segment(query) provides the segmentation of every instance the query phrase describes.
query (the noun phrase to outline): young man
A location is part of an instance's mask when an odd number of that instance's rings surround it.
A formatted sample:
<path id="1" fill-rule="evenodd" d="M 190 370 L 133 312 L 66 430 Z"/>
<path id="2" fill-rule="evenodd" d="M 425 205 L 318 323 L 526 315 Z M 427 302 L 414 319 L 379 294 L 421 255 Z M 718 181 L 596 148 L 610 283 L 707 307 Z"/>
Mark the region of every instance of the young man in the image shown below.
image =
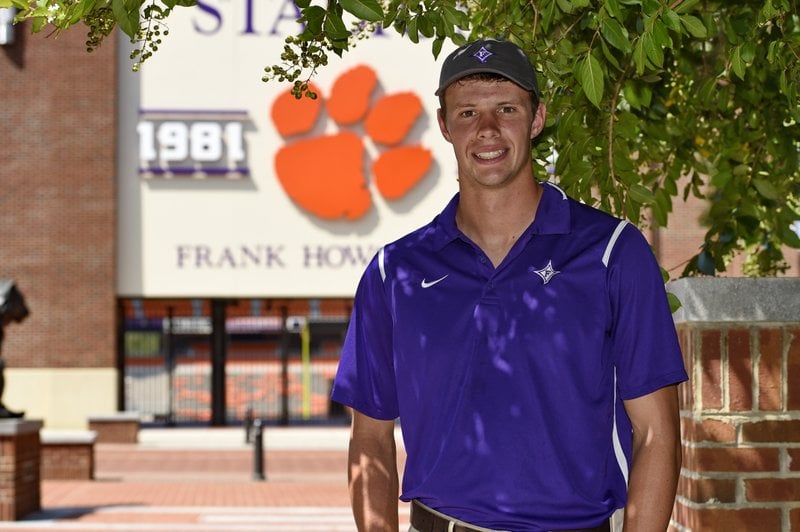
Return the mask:
<path id="1" fill-rule="evenodd" d="M 394 531 L 398 529 L 394 420 L 399 417 L 407 456 L 401 500 L 411 501 L 412 532 L 491 530 L 520 532 L 609 530 L 609 517 L 616 509 L 625 507 L 625 532 L 665 531 L 672 509 L 680 463 L 680 449 L 676 384 L 687 379 L 658 266 L 645 240 L 634 226 L 570 199 L 556 186 L 538 183 L 533 176 L 530 143 L 544 128 L 545 114 L 533 68 L 523 51 L 508 41 L 480 40 L 460 47 L 444 61 L 438 93 L 441 103 L 438 119 L 442 134 L 452 144 L 458 164 L 459 192 L 433 222 L 380 250 L 360 281 L 332 397 L 354 409 L 350 453 L 350 490 L 359 531 Z"/>

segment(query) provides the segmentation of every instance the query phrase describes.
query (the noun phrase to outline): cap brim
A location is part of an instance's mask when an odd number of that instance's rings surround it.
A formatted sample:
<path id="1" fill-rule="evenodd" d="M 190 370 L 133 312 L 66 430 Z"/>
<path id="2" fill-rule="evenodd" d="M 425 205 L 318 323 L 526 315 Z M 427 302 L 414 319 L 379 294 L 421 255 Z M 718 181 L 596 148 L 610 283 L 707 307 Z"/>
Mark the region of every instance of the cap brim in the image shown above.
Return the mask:
<path id="1" fill-rule="evenodd" d="M 537 87 L 533 87 L 515 78 L 510 76 L 505 72 L 499 69 L 484 66 L 480 66 L 472 69 L 468 69 L 461 71 L 456 75 L 449 78 L 443 82 L 434 94 L 440 97 L 445 90 L 445 89 L 453 83 L 470 75 L 481 73 L 492 73 L 497 74 L 517 84 L 517 85 L 530 92 L 534 92 L 538 98 L 539 96 Z"/>

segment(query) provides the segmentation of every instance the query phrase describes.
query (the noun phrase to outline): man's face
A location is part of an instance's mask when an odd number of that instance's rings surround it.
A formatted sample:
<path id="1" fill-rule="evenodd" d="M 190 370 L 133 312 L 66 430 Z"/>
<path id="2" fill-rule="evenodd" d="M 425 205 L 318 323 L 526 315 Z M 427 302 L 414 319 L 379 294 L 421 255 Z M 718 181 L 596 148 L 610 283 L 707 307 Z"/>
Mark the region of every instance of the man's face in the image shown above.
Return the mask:
<path id="1" fill-rule="evenodd" d="M 444 93 L 444 113 L 440 110 L 438 117 L 441 133 L 454 146 L 461 186 L 499 188 L 521 177 L 532 178 L 530 141 L 540 133 L 544 124 L 545 109 L 541 104 L 533 111 L 530 93 L 511 81 L 470 79 L 452 83 Z"/>

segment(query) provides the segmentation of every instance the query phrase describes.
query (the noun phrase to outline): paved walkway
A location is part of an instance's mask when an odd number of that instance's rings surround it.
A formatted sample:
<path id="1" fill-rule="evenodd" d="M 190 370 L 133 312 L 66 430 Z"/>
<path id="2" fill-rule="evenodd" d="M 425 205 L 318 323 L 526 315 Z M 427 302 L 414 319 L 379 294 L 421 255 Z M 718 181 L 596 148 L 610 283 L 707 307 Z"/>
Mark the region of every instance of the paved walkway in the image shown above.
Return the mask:
<path id="1" fill-rule="evenodd" d="M 142 429 L 137 445 L 99 444 L 95 445 L 95 481 L 42 481 L 42 510 L 19 521 L 0 523 L 0 530 L 24 530 L 30 532 L 59 531 L 235 532 L 242 531 L 287 532 L 354 532 L 355 528 L 350 511 L 346 483 L 348 429 L 336 427 L 267 428 L 264 435 L 264 480 L 254 480 L 254 448 L 245 442 L 243 429 Z M 408 506 L 400 503 L 401 530 L 407 529 Z"/>

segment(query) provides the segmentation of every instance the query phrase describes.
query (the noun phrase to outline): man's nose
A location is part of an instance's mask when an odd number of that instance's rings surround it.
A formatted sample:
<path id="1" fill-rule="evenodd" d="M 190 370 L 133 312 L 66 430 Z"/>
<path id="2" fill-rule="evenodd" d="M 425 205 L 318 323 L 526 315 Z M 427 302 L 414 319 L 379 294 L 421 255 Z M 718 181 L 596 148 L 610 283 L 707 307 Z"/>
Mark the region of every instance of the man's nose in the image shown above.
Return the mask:
<path id="1" fill-rule="evenodd" d="M 485 137 L 486 136 L 496 136 L 499 130 L 498 123 L 498 116 L 494 113 L 482 113 L 479 117 L 478 132 L 479 136 Z"/>

